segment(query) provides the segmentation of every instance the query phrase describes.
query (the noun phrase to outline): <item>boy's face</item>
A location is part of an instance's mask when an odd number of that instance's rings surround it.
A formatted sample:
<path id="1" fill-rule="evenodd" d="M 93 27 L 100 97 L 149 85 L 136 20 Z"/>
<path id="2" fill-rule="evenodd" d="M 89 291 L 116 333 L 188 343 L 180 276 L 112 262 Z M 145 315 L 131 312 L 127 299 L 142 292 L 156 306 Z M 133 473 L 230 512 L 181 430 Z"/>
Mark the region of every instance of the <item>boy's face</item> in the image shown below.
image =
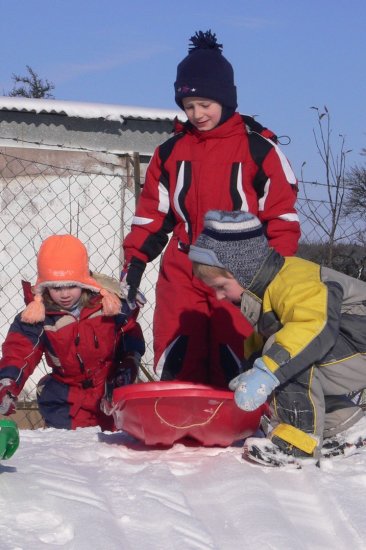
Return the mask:
<path id="1" fill-rule="evenodd" d="M 182 100 L 183 106 L 188 119 L 191 124 L 201 131 L 208 131 L 216 127 L 219 123 L 222 113 L 222 105 L 215 101 L 210 99 L 195 97 L 189 97 Z"/>
<path id="2" fill-rule="evenodd" d="M 225 299 L 235 304 L 240 304 L 241 300 L 241 296 L 245 289 L 239 284 L 237 280 L 233 277 L 221 276 L 213 276 L 202 278 L 202 281 L 208 286 L 214 290 L 217 299 L 220 300 Z"/>

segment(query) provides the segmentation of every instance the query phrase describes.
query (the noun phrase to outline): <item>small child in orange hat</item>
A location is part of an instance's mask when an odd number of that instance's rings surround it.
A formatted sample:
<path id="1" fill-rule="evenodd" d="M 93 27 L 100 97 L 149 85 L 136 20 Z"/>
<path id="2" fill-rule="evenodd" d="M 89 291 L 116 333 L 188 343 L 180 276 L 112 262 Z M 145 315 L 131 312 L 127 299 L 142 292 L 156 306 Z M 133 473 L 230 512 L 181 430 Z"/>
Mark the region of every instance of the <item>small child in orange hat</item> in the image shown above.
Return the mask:
<path id="1" fill-rule="evenodd" d="M 140 325 L 137 321 L 138 309 L 131 311 L 121 293 L 119 283 L 111 278 L 90 273 L 87 250 L 82 242 L 72 235 L 52 235 L 42 243 L 37 258 L 38 278 L 32 290 L 29 283 L 23 284 L 27 306 L 13 321 L 2 348 L 3 353 L 0 362 L 0 414 L 7 415 L 14 413 L 17 397 L 44 355 L 51 372 L 40 380 L 37 387 L 37 398 L 40 411 L 47 427 L 74 429 L 78 427 L 99 426 L 105 430 L 113 430 L 113 418 L 105 415 L 99 407 L 104 394 L 106 381 L 121 380 L 121 371 L 125 370 L 123 379 L 133 382 L 136 375 L 139 362 L 145 350 L 145 345 Z"/>

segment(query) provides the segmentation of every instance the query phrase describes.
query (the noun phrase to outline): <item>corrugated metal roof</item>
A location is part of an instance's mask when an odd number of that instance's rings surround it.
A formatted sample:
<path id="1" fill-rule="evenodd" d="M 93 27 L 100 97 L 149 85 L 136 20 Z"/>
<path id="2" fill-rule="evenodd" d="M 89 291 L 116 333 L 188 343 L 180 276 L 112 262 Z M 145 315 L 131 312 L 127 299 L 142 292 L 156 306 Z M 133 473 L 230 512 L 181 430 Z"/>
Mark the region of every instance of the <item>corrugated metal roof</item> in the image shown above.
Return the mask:
<path id="1" fill-rule="evenodd" d="M 183 111 L 168 110 L 135 106 L 97 103 L 80 102 L 52 99 L 43 99 L 0 96 L 0 111 L 12 111 L 36 113 L 43 113 L 56 114 L 87 119 L 94 118 L 102 118 L 107 120 L 122 121 L 126 118 L 131 118 L 149 120 L 174 120 L 177 116 L 182 120 L 186 119 Z"/>

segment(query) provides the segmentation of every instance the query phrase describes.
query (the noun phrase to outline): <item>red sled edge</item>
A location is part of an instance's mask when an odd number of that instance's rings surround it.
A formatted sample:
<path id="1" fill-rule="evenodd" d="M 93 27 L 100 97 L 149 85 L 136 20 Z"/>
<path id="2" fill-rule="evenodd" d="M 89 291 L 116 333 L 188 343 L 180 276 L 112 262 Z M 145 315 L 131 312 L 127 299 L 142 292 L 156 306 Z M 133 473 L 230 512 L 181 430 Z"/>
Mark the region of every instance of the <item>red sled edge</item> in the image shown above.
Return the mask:
<path id="1" fill-rule="evenodd" d="M 204 446 L 216 446 L 227 447 L 236 441 L 253 435 L 259 427 L 262 415 L 268 412 L 267 404 L 252 412 L 243 411 L 235 405 L 233 391 L 217 389 L 207 385 L 179 382 L 165 382 L 158 382 L 135 384 L 114 389 L 110 413 L 112 413 L 117 430 L 123 430 L 148 445 L 160 445 L 171 446 L 176 442 L 187 438 L 192 439 Z"/>

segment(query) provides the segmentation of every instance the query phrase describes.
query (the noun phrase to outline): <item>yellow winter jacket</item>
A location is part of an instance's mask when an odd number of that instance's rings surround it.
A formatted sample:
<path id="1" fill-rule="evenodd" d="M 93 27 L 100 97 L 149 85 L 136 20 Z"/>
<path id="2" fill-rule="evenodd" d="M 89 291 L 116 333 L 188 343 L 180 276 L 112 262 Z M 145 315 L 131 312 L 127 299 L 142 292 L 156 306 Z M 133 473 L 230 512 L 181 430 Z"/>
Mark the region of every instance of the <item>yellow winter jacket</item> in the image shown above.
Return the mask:
<path id="1" fill-rule="evenodd" d="M 257 326 L 258 332 L 266 338 L 274 335 L 274 342 L 262 357 L 268 367 L 282 383 L 313 364 L 321 365 L 339 361 L 352 354 L 366 352 L 366 308 L 364 304 L 366 296 L 366 283 L 330 269 L 297 257 L 289 257 L 283 258 L 273 251 L 257 275 L 249 290 L 262 300 L 262 310 Z M 348 335 L 343 339 L 337 339 L 340 333 Z M 277 260 L 278 267 L 274 269 L 273 265 Z"/>

